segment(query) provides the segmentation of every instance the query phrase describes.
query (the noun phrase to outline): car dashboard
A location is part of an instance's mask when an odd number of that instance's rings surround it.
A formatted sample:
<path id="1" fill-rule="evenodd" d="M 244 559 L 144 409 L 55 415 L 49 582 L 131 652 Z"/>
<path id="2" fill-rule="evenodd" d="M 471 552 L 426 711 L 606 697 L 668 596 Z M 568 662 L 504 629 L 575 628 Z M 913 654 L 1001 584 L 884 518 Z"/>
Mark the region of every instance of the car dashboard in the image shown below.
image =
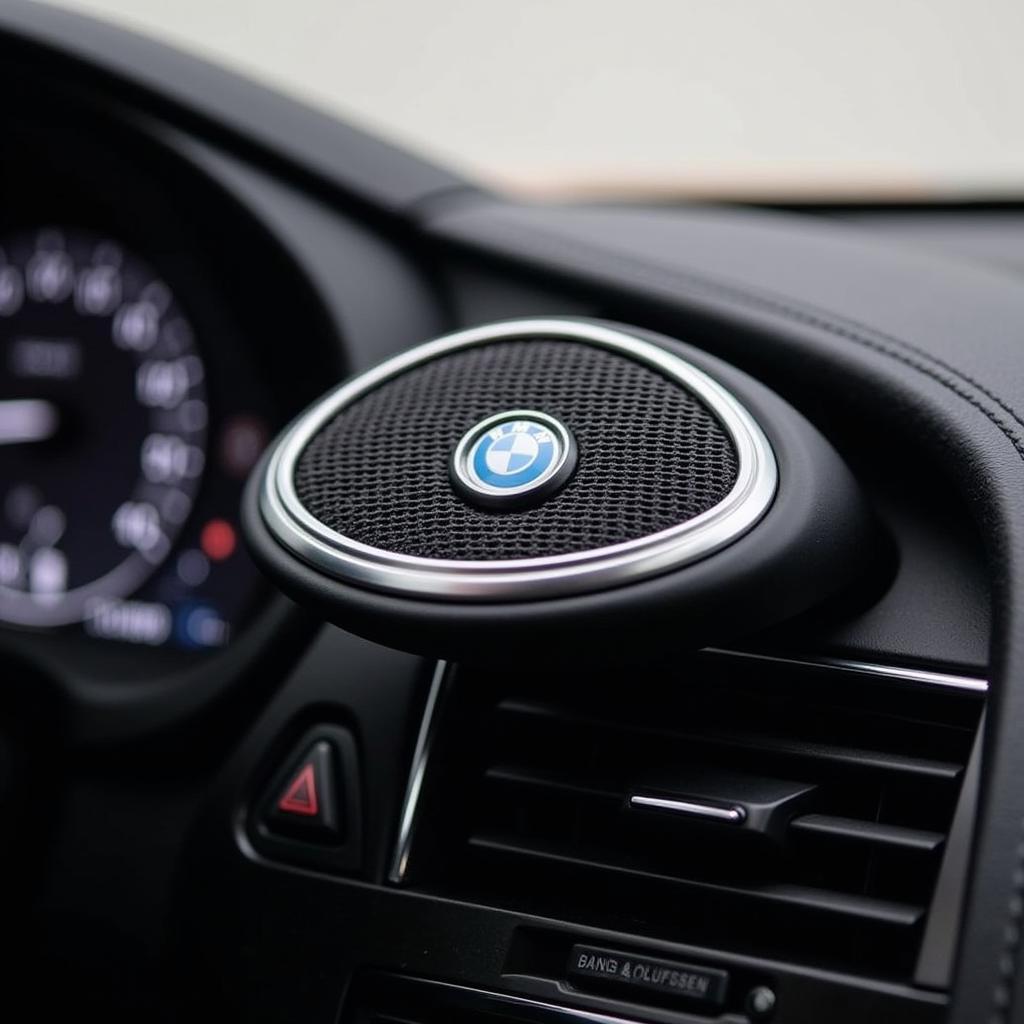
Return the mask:
<path id="1" fill-rule="evenodd" d="M 1024 316 L 1019 209 L 534 205 L 508 200 L 230 74 L 126 33 L 31 3 L 0 11 L 0 84 L 19 100 L 0 111 L 0 791 L 5 917 L 17 969 L 51 979 L 31 992 L 40 1020 L 71 1012 L 128 1018 L 351 1022 L 788 1021 L 1012 1021 L 1020 1018 L 1016 969 L 1024 894 L 1018 759 L 1021 439 L 1012 393 L 1022 387 L 1017 335 Z M 669 337 L 753 379 L 752 409 L 769 390 L 828 441 L 871 521 L 842 560 L 830 548 L 828 500 L 805 510 L 810 539 L 780 568 L 737 582 L 737 597 L 697 602 L 622 626 L 618 606 L 593 617 L 509 611 L 504 622 L 347 605 L 323 587 L 278 585 L 282 555 L 251 535 L 251 492 L 276 443 L 328 389 L 424 343 L 486 325 L 553 320 Z M 778 493 L 803 469 L 783 459 Z"/>

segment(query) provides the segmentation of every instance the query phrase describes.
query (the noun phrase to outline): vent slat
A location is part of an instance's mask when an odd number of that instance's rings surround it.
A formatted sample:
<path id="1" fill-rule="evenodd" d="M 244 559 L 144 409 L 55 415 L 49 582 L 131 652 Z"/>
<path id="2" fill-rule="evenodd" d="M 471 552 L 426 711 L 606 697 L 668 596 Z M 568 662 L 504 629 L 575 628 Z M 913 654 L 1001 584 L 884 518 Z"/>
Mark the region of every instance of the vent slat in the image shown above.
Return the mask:
<path id="1" fill-rule="evenodd" d="M 585 796 L 603 798 L 614 800 L 622 800 L 622 794 L 609 789 L 558 778 L 529 770 L 502 765 L 488 768 L 483 775 L 488 781 L 510 784 L 561 793 L 570 796 Z"/>
<path id="2" fill-rule="evenodd" d="M 920 906 L 853 895 L 848 895 L 796 885 L 731 886 L 718 883 L 694 882 L 669 875 L 659 874 L 536 848 L 490 836 L 471 836 L 469 844 L 478 849 L 515 857 L 530 858 L 655 881 L 679 889 L 699 889 L 706 892 L 797 907 L 843 917 L 903 928 L 912 928 L 922 920 L 926 908 Z"/>
<path id="3" fill-rule="evenodd" d="M 636 734 L 659 735 L 688 743 L 748 750 L 762 750 L 770 753 L 873 770 L 952 782 L 959 781 L 963 771 L 963 764 L 856 747 L 779 739 L 756 734 L 712 729 L 707 731 L 697 732 L 638 727 L 630 731 Z M 509 700 L 499 704 L 499 713 L 540 718 L 578 730 L 581 726 L 611 731 L 622 731 L 621 727 L 600 720 L 572 717 L 559 710 L 526 702 Z"/>
<path id="4" fill-rule="evenodd" d="M 791 829 L 808 833 L 904 850 L 931 853 L 939 849 L 945 843 L 945 836 L 937 832 L 883 824 L 829 815 L 810 814 L 796 818 L 790 824 Z"/>

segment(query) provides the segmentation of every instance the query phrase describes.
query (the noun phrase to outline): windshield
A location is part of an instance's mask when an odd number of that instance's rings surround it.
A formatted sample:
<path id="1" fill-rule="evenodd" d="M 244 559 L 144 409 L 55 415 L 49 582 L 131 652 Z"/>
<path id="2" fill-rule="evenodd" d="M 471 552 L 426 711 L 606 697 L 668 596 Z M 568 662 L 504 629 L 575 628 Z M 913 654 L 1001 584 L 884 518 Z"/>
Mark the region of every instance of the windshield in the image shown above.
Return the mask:
<path id="1" fill-rule="evenodd" d="M 1024 59 L 1024 3 L 1014 0 L 737 0 L 448 0 L 64 0 L 70 5 L 178 44 L 273 85 L 499 189 L 531 197 L 660 200 L 696 197 L 805 201 L 1009 198 L 1024 193 Z"/>

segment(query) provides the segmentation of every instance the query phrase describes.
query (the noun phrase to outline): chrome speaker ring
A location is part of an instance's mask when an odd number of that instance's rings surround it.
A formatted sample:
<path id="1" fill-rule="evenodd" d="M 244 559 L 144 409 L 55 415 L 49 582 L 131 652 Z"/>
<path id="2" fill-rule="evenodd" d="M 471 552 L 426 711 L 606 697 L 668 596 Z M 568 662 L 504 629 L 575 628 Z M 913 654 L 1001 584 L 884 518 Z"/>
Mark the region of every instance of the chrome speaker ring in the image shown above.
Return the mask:
<path id="1" fill-rule="evenodd" d="M 736 397 L 716 380 L 670 350 L 609 325 L 574 319 L 534 318 L 500 322 L 453 333 L 407 351 L 335 388 L 306 411 L 287 431 L 269 458 L 259 489 L 259 509 L 266 528 L 278 544 L 321 573 L 340 582 L 395 595 L 461 601 L 521 601 L 593 593 L 666 573 L 706 558 L 742 537 L 765 515 L 775 498 L 779 474 L 774 452 L 761 427 Z M 294 484 L 295 464 L 311 440 L 345 407 L 380 384 L 419 365 L 461 349 L 502 341 L 534 338 L 561 339 L 608 349 L 651 367 L 699 398 L 720 422 L 735 447 L 738 471 L 732 488 L 720 502 L 698 516 L 661 531 L 610 546 L 538 558 L 481 561 L 432 559 L 398 553 L 366 545 L 327 527 L 311 515 L 298 499 Z"/>

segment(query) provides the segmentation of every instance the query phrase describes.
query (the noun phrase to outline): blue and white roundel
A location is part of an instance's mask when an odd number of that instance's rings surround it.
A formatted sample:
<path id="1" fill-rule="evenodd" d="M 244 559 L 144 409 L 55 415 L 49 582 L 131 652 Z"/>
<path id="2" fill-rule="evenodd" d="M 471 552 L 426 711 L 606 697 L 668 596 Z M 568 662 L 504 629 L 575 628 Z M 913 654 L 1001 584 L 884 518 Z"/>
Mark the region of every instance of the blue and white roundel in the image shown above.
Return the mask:
<path id="1" fill-rule="evenodd" d="M 555 439 L 550 430 L 541 424 L 530 420 L 518 420 L 500 424 L 487 432 L 478 440 L 470 455 L 474 474 L 478 480 L 492 487 L 507 489 L 523 487 L 543 477 L 558 453 Z"/>
<path id="2" fill-rule="evenodd" d="M 543 413 L 516 411 L 491 417 L 479 423 L 463 437 L 456 450 L 453 466 L 456 481 L 465 495 L 489 504 L 496 504 L 528 494 L 546 493 L 560 485 L 572 470 L 575 450 L 567 430 L 560 422 Z"/>

